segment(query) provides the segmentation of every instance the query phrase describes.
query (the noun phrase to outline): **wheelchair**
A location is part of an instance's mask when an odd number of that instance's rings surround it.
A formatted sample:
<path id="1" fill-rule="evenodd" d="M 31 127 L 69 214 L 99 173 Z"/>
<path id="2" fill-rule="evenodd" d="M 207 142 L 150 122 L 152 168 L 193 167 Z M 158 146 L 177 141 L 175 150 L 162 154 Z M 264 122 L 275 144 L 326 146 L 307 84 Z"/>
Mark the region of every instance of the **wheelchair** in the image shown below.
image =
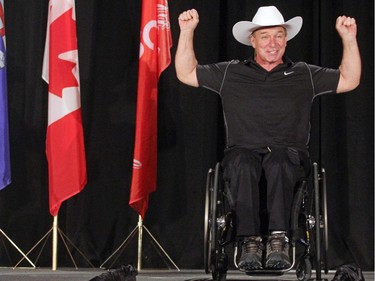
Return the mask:
<path id="1" fill-rule="evenodd" d="M 265 269 L 246 271 L 247 275 L 258 276 L 256 275 L 280 276 L 294 268 L 298 280 L 306 281 L 311 279 L 313 265 L 316 272 L 316 280 L 321 280 L 321 270 L 328 274 L 328 266 L 326 254 L 328 247 L 327 204 L 325 170 L 319 168 L 317 163 L 312 163 L 312 171 L 309 177 L 302 180 L 296 185 L 291 213 L 290 242 L 290 254 L 291 264 L 290 268 L 281 270 Z M 233 245 L 233 265 L 237 268 L 237 258 L 239 243 L 236 239 L 234 202 L 227 182 L 223 181 L 223 170 L 219 161 L 214 168 L 208 170 L 206 184 L 204 230 L 204 266 L 206 274 L 211 274 L 214 281 L 225 281 L 230 264 L 227 246 Z"/>

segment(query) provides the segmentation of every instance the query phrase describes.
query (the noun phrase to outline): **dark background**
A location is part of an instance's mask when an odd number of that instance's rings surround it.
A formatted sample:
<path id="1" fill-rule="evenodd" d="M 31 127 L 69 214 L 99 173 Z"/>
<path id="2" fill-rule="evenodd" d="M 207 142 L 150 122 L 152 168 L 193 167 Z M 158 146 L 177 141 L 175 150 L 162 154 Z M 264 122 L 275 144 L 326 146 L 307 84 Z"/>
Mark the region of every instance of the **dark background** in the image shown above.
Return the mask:
<path id="1" fill-rule="evenodd" d="M 343 263 L 356 262 L 364 270 L 374 270 L 374 191 L 373 170 L 374 44 L 373 1 L 363 0 L 295 0 L 273 1 L 215 0 L 205 1 L 169 0 L 173 45 L 171 51 L 174 58 L 179 31 L 177 16 L 185 9 L 196 8 L 200 14 L 200 23 L 195 36 L 196 54 L 200 63 L 209 63 L 236 58 L 245 59 L 251 54 L 249 48 L 236 42 L 231 33 L 232 26 L 239 20 L 251 20 L 259 6 L 276 5 L 287 20 L 299 14 L 304 20 L 302 31 L 288 43 L 287 55 L 292 59 L 335 68 L 340 64 L 342 50 L 340 40 L 335 30 L 335 21 L 340 14 L 356 17 L 358 25 L 358 38 L 363 64 L 362 84 L 352 93 L 317 98 L 313 104 L 310 148 L 313 160 L 319 162 L 327 171 L 329 217 L 329 267 L 334 268 Z M 128 205 L 133 155 L 139 39 L 140 7 L 141 1 L 127 0 L 76 0 L 83 120 L 87 158 L 88 184 L 82 192 L 64 203 L 59 214 L 59 227 L 96 267 L 101 265 L 137 226 L 138 216 Z M 159 84 L 158 155 L 158 174 L 157 191 L 151 195 L 149 208 L 144 224 L 180 268 L 203 268 L 203 226 L 206 171 L 221 159 L 223 146 L 223 130 L 220 105 L 217 95 L 202 89 L 189 88 L 177 81 L 173 62 L 162 75 Z M 9 114 L 12 170 L 12 184 L 0 192 L 0 226 L 25 253 L 53 227 L 48 205 L 47 164 L 45 154 L 45 141 L 47 121 L 47 86 L 41 78 L 48 0 L 5 0 L 5 7 L 8 59 Z M 143 267 L 170 267 L 170 265 L 144 232 L 143 251 Z M 29 255 L 34 261 L 41 250 L 37 266 L 51 266 L 51 237 Z M 22 257 L 2 238 L 0 261 L 1 266 L 12 266 Z M 136 263 L 137 239 L 135 234 L 114 265 Z M 58 266 L 73 266 L 60 240 Z M 74 249 L 73 255 L 80 267 L 90 266 Z"/>

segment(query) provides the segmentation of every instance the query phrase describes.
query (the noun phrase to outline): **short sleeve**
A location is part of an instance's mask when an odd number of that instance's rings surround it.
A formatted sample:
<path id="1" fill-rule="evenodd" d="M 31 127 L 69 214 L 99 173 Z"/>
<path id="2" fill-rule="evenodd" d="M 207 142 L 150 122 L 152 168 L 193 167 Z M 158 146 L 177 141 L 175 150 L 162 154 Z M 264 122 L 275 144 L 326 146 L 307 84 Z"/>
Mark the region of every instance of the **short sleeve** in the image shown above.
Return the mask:
<path id="1" fill-rule="evenodd" d="M 308 65 L 311 74 L 314 87 L 314 96 L 316 96 L 324 94 L 336 93 L 340 75 L 339 69 L 324 68 L 317 66 L 312 65 Z"/>
<path id="2" fill-rule="evenodd" d="M 202 65 L 197 65 L 197 77 L 199 86 L 202 87 L 206 88 L 215 92 L 218 93 L 220 92 L 220 89 L 224 79 L 226 70 L 230 62 L 219 62 L 221 63 Z"/>

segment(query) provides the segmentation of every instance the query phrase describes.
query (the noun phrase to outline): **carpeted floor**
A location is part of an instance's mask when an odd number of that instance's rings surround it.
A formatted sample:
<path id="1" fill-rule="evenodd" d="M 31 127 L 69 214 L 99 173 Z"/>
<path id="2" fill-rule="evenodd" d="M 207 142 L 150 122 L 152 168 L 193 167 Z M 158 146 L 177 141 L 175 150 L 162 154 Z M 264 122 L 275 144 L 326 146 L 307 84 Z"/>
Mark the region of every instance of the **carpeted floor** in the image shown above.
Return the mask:
<path id="1" fill-rule="evenodd" d="M 50 269 L 46 268 L 27 269 L 19 268 L 14 269 L 10 268 L 0 268 L 0 281 L 81 281 L 87 281 L 106 272 L 105 270 L 97 269 L 83 269 L 65 268 L 54 271 Z M 205 281 L 212 280 L 212 276 L 209 274 L 205 274 L 204 270 L 149 270 L 148 269 L 139 271 L 136 277 L 136 281 Z M 229 271 L 227 277 L 227 281 L 233 281 L 246 280 L 250 281 L 255 280 L 260 280 L 264 281 L 273 280 L 298 280 L 293 270 L 281 276 L 250 276 L 238 271 Z M 374 281 L 374 272 L 363 272 L 366 281 Z M 333 279 L 335 272 L 329 272 L 329 275 L 322 274 L 322 278 L 329 281 Z M 312 278 L 316 278 L 314 272 Z"/>

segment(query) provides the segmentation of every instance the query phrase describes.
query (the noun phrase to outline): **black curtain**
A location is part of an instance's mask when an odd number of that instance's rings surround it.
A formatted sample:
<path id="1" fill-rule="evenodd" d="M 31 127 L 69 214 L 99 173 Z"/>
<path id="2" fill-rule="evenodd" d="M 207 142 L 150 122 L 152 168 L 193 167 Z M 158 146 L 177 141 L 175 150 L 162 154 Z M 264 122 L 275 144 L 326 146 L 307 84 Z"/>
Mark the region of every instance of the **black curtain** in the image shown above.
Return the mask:
<path id="1" fill-rule="evenodd" d="M 338 15 L 348 15 L 356 18 L 358 25 L 358 37 L 363 64 L 362 84 L 354 91 L 343 95 L 320 97 L 313 104 L 310 148 L 313 161 L 317 161 L 326 169 L 328 189 L 329 243 L 328 258 L 330 269 L 344 263 L 355 262 L 364 270 L 374 270 L 374 190 L 373 171 L 374 43 L 373 1 L 276 0 L 196 1 L 169 0 L 173 46 L 171 52 L 174 57 L 179 31 L 177 16 L 185 9 L 196 8 L 200 14 L 200 22 L 195 39 L 196 54 L 200 63 L 209 63 L 236 58 L 245 59 L 250 56 L 250 49 L 236 42 L 231 33 L 232 26 L 239 20 L 251 20 L 259 6 L 276 5 L 287 20 L 297 15 L 303 16 L 303 28 L 299 35 L 288 43 L 287 55 L 292 59 L 335 68 L 340 64 L 342 49 L 340 40 L 335 30 L 335 21 Z M 63 203 L 59 215 L 59 227 L 79 250 L 72 248 L 73 255 L 80 267 L 90 266 L 79 251 L 95 266 L 101 265 L 137 226 L 138 216 L 128 205 L 133 155 L 141 1 L 119 0 L 76 0 L 82 105 L 88 173 L 88 183 L 82 192 Z M 224 135 L 220 101 L 215 93 L 185 86 L 177 80 L 173 63 L 162 74 L 159 84 L 158 151 L 158 172 L 157 191 L 151 195 L 149 207 L 144 224 L 179 268 L 203 268 L 203 226 L 206 172 L 222 157 Z M 45 140 L 47 121 L 47 86 L 41 77 L 48 4 L 48 0 L 5 0 L 5 10 L 7 43 L 9 116 L 11 151 L 12 183 L 0 192 L 0 227 L 25 253 L 53 227 L 48 207 L 48 177 L 45 153 Z M 144 232 L 143 249 L 143 267 L 173 267 L 148 235 Z M 51 266 L 51 240 L 43 240 L 29 257 L 38 259 L 38 266 Z M 128 263 L 137 264 L 137 237 L 132 237 L 113 266 Z M 2 237 L 0 265 L 13 266 L 22 256 Z M 59 266 L 73 266 L 64 245 L 59 241 Z"/>

